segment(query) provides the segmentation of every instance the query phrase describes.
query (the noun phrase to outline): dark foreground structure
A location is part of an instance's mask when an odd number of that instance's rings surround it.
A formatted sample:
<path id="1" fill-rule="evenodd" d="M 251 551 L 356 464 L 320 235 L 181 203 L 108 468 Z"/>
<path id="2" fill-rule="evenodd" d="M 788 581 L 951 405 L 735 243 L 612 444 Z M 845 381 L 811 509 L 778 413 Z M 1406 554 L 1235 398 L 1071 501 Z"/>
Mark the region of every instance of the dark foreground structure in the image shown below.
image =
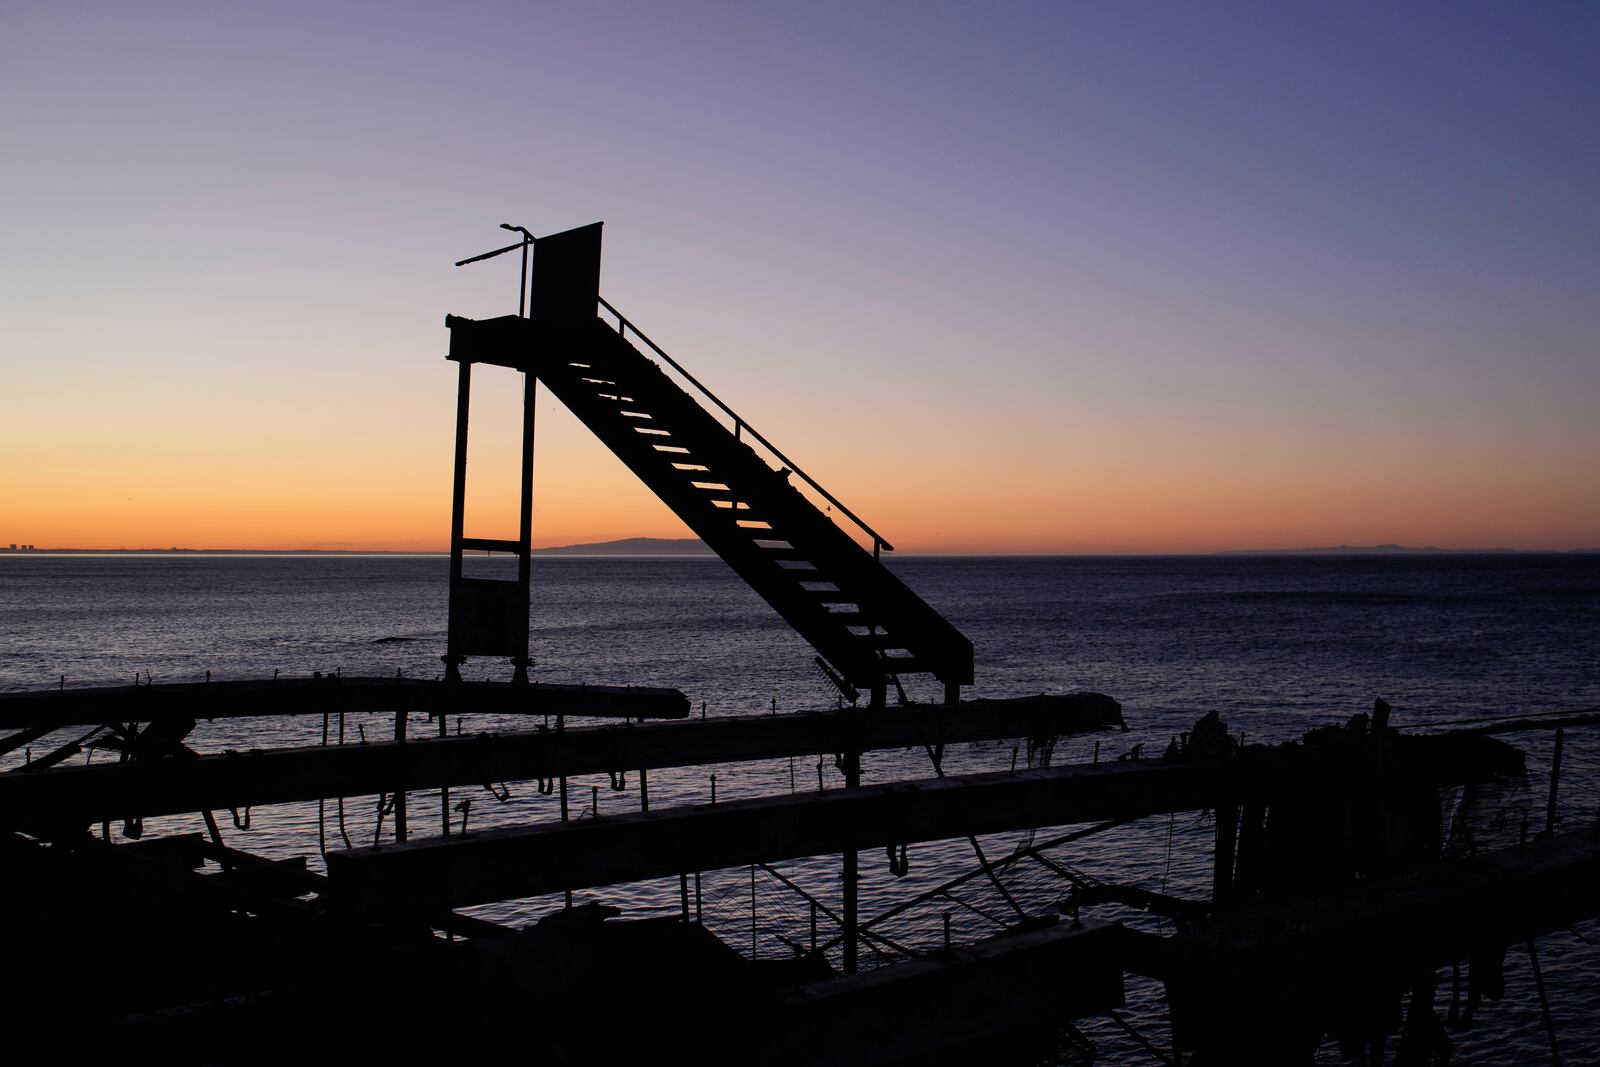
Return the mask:
<path id="1" fill-rule="evenodd" d="M 1 1001 L 12 1049 L 73 1059 L 113 1053 L 185 1062 L 433 1056 L 587 1063 L 610 1059 L 789 1064 L 1094 1061 L 1076 1021 L 1118 1011 L 1129 974 L 1164 983 L 1177 1047 L 1152 1056 L 1191 1063 L 1306 1063 L 1325 1034 L 1378 1063 L 1395 1035 L 1399 1062 L 1435 1060 L 1448 1043 L 1435 1012 L 1437 968 L 1457 964 L 1452 1019 L 1498 997 L 1505 947 L 1600 912 L 1600 827 L 1557 833 L 1553 773 L 1548 818 L 1499 849 L 1472 838 L 1471 805 L 1525 774 L 1521 752 L 1481 731 L 1412 736 L 1389 726 L 1386 706 L 1283 746 L 1242 745 L 1212 713 L 1154 757 L 1016 767 L 1017 750 L 1048 754 L 1057 738 L 1125 728 L 1119 704 L 1098 693 L 962 701 L 975 676 L 971 642 L 882 566 L 890 545 L 598 298 L 599 225 L 495 250 L 536 254 L 517 317 L 448 321 L 460 378 L 448 644 L 441 681 L 331 677 L 0 694 L 0 755 L 28 750 L 27 764 L 0 775 L 0 894 L 16 986 Z M 817 650 L 816 666 L 840 694 L 835 710 L 704 720 L 677 690 L 530 684 L 528 630 L 534 387 L 542 381 Z M 527 400 L 519 539 L 471 539 L 463 530 L 469 382 L 476 362 L 522 370 Z M 1148 816 L 1206 811 L 1215 817 L 1211 894 L 1187 897 L 1090 879 L 1050 858 L 1049 848 Z M 829 755 L 846 787 L 811 790 L 729 801 L 651 805 L 652 770 Z M 990 883 L 1011 907 L 1001 935 L 972 941 L 897 942 L 883 921 L 969 881 Z M 876 917 L 860 914 L 860 854 L 881 852 L 899 876 L 914 845 L 967 840 L 977 867 Z M 297 715 L 321 718 L 321 745 L 197 755 L 184 744 L 199 718 Z M 317 840 L 296 857 L 267 859 L 227 843 L 262 807 L 317 803 Z M 718 938 L 702 920 L 701 873 L 749 867 L 752 951 Z M 474 829 L 463 786 L 502 794 L 525 781 L 558 803 L 558 821 Z M 758 873 L 810 910 L 809 936 L 784 937 L 785 954 L 755 951 Z M 678 883 L 678 913 L 639 919 L 598 904 L 573 904 L 572 892 L 663 879 Z M 602 774 L 637 786 L 638 811 L 603 817 L 569 797 L 569 778 Z M 564 893 L 567 905 L 518 930 L 470 914 L 473 906 Z M 945 746 L 1013 740 L 1011 769 L 946 775 Z M 1026 907 L 1006 889 L 1005 872 L 1025 860 L 1047 867 L 1060 885 L 1047 907 Z M 863 756 L 903 749 L 926 753 L 931 777 L 865 783 Z M 371 843 L 329 834 L 329 806 L 375 796 L 378 822 Z M 772 865 L 802 857 L 837 857 L 838 907 Z M 341 744 L 347 714 L 395 713 L 393 737 Z M 467 575 L 469 552 L 514 553 L 515 580 Z M 450 735 L 449 717 L 523 716 L 529 727 Z M 1045 828 L 1053 836 L 989 857 L 978 835 Z M 509 661 L 509 682 L 464 682 L 460 664 L 484 655 Z M 205 833 L 146 832 L 145 820 L 199 813 Z M 920 673 L 936 681 L 944 703 L 911 703 L 902 679 Z M 630 334 L 706 397 L 703 405 L 628 341 Z M 70 757 L 97 747 L 116 760 L 68 766 Z M 412 714 L 434 721 L 433 737 L 409 734 Z M 1128 919 L 1135 912 L 1170 919 L 1161 931 Z M 854 522 L 865 548 L 830 516 Z"/>

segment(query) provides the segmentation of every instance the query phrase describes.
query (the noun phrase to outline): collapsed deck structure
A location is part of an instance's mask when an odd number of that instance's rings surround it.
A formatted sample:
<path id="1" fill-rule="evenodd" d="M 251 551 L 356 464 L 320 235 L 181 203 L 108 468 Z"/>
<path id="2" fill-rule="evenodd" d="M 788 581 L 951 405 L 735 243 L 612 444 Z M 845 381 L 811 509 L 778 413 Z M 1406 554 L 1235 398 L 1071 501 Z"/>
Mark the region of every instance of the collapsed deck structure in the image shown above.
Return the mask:
<path id="1" fill-rule="evenodd" d="M 1294 1062 L 1328 1032 L 1358 1042 L 1381 1038 L 1398 987 L 1432 1011 L 1418 975 L 1466 958 L 1476 982 L 1510 943 L 1595 912 L 1596 831 L 1526 833 L 1516 847 L 1444 857 L 1440 790 L 1481 788 L 1523 773 L 1522 753 L 1481 732 L 1410 736 L 1384 726 L 1318 731 L 1296 746 L 1241 745 L 1211 716 L 1160 756 L 1051 765 L 946 774 L 945 746 L 1016 739 L 1043 753 L 1059 738 L 1125 728 L 1120 705 L 1099 693 L 962 701 L 975 679 L 972 643 L 883 565 L 891 545 L 599 297 L 600 225 L 510 244 L 533 268 L 516 317 L 447 320 L 459 387 L 445 678 L 435 681 L 334 677 L 0 694 L 0 756 L 42 742 L 45 753 L 0 776 L 1 901 L 17 922 L 10 948 L 34 979 L 4 1002 L 27 1039 L 159 1051 L 177 1061 L 248 1062 L 295 1054 L 331 1012 L 360 1023 L 315 1038 L 327 1055 L 514 1052 L 568 1063 L 635 1054 L 786 1064 L 937 1062 L 973 1056 L 1090 1063 L 1094 1048 L 1071 1023 L 1121 1008 L 1126 974 L 1165 983 L 1179 1056 Z M 542 382 L 809 643 L 840 699 L 831 711 L 694 719 L 686 693 L 639 686 L 556 686 L 528 680 L 534 390 Z M 1098 882 L 1053 859 L 1051 849 L 1148 816 L 1201 811 L 1215 816 L 1211 895 L 1198 898 Z M 516 540 L 467 537 L 464 504 L 472 367 L 507 366 L 526 375 L 520 523 Z M 808 908 L 811 929 L 780 956 L 736 949 L 702 922 L 702 872 L 749 867 L 754 942 L 757 873 Z M 650 771 L 821 755 L 833 759 L 845 785 L 778 795 L 651 805 Z M 904 943 L 885 932 L 883 920 L 971 880 L 991 883 L 1011 907 L 994 938 Z M 879 853 L 898 876 L 914 847 L 967 840 L 976 866 L 876 916 L 861 915 L 860 857 Z M 182 743 L 197 720 L 238 715 L 320 717 L 322 744 L 197 756 Z M 260 856 L 231 845 L 259 807 L 317 802 L 317 862 Z M 552 797 L 559 819 L 476 828 L 450 790 L 484 787 L 499 797 L 518 781 Z M 573 893 L 655 880 L 678 882 L 677 914 L 636 919 Z M 635 779 L 638 811 L 580 818 L 567 793 L 570 777 Z M 379 816 L 371 843 L 328 834 L 325 804 L 374 795 Z M 867 783 L 863 755 L 906 749 L 925 752 L 931 776 Z M 566 902 L 522 929 L 483 919 L 476 907 L 543 895 Z M 1043 909 L 1013 898 L 1004 877 L 1021 863 L 1037 863 L 1060 887 Z M 800 885 L 774 864 L 802 857 L 837 857 L 838 897 Z M 394 737 L 330 744 L 330 726 L 352 713 L 394 713 Z M 477 550 L 516 555 L 515 579 L 468 577 L 464 558 Z M 533 728 L 449 734 L 448 717 L 527 716 Z M 508 660 L 508 682 L 465 682 L 459 669 L 468 656 Z M 978 835 L 1043 828 L 1058 832 L 988 856 Z M 196 812 L 206 832 L 148 832 L 144 821 Z M 1267 1005 L 1272 1025 L 1231 1026 L 1227 1004 Z M 910 703 L 902 679 L 933 678 L 944 703 Z M 116 750 L 118 761 L 77 767 L 66 760 L 93 743 Z M 1132 910 L 1171 918 L 1165 934 L 1117 919 Z M 436 736 L 409 732 L 412 714 L 436 721 Z"/>

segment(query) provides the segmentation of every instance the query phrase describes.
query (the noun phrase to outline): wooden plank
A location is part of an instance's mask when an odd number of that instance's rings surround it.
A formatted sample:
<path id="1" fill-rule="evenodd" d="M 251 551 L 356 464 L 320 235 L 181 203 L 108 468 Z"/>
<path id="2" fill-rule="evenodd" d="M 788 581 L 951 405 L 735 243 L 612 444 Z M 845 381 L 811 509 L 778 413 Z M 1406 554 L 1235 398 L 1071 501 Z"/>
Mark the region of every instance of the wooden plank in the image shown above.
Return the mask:
<path id="1" fill-rule="evenodd" d="M 238 808 L 338 796 L 359 796 L 403 788 L 412 790 L 726 762 L 1030 736 L 1057 736 L 1121 726 L 1121 706 L 1097 693 L 907 707 L 874 713 L 855 711 L 749 716 L 669 723 L 573 728 L 559 734 L 544 730 L 359 745 L 302 747 L 205 756 L 193 759 L 61 768 L 47 774 L 13 773 L 0 775 L 0 825 L 37 825 L 45 821 L 78 825 L 136 814 L 147 817 L 208 809 Z"/>
<path id="2" fill-rule="evenodd" d="M 712 869 L 1040 826 L 1139 816 L 1209 807 L 1218 791 L 1206 770 L 1196 765 L 1146 761 L 943 778 L 731 802 L 570 823 L 482 831 L 462 837 L 418 839 L 404 844 L 330 852 L 327 857 L 334 902 L 345 906 L 378 910 L 449 907 L 669 876 L 688 870 Z"/>
<path id="3" fill-rule="evenodd" d="M 385 711 L 589 716 L 678 719 L 689 716 L 689 699 L 677 689 L 650 687 L 593 686 L 475 681 L 455 683 L 416 679 L 322 676 L 307 678 L 155 684 L 0 693 L 0 729 L 150 721 L 161 716 L 206 719 L 258 716 Z"/>
<path id="4" fill-rule="evenodd" d="M 680 873 L 988 833 L 1204 809 L 1298 791 L 1362 788 L 1364 764 L 1346 758 L 1361 753 L 1362 746 L 1257 747 L 1238 757 L 1198 762 L 1144 760 L 932 779 L 725 803 L 572 823 L 498 829 L 461 836 L 328 853 L 335 899 L 360 908 L 449 907 L 668 876 Z M 1504 772 L 1514 751 L 1490 738 L 1401 738 L 1385 756 L 1388 781 L 1435 785 L 1480 780 Z"/>

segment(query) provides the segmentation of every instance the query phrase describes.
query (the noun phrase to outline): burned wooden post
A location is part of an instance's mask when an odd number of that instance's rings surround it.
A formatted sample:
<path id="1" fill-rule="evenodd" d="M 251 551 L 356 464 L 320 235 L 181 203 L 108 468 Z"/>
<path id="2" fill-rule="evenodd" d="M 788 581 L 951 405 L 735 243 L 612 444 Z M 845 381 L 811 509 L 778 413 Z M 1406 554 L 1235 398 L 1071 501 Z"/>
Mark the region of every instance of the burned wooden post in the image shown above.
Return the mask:
<path id="1" fill-rule="evenodd" d="M 1232 803 L 1220 803 L 1215 809 L 1215 838 L 1213 884 L 1213 901 L 1219 905 L 1232 902 L 1233 873 L 1239 814 L 1238 807 Z"/>
<path id="2" fill-rule="evenodd" d="M 396 840 L 402 842 L 408 838 L 408 817 L 406 791 L 403 780 L 394 786 L 394 823 Z M 405 751 L 403 747 L 407 739 L 407 720 L 405 711 L 397 711 L 395 718 L 395 745 L 403 761 Z"/>
<path id="3" fill-rule="evenodd" d="M 89 823 L 135 811 L 147 817 L 237 806 L 255 806 L 393 791 L 398 787 L 415 790 L 539 779 L 553 783 L 556 776 L 594 774 L 614 770 L 619 762 L 649 770 L 799 755 L 904 748 L 932 736 L 955 742 L 1024 735 L 1071 734 L 1114 728 L 1122 722 L 1120 706 L 1100 694 L 1082 694 L 916 706 L 874 716 L 847 710 L 782 716 L 748 716 L 635 725 L 624 733 L 605 726 L 409 740 L 404 747 L 387 741 L 355 746 L 333 745 L 205 755 L 191 760 L 100 764 L 0 776 L 0 810 L 26 819 Z M 487 709 L 530 712 L 545 706 L 644 714 L 680 714 L 689 704 L 677 691 L 635 688 L 630 690 L 467 682 L 458 687 L 431 682 L 392 692 L 410 708 L 430 709 L 435 695 L 484 693 Z M 304 707 L 304 693 L 287 693 L 286 708 Z M 527 699 L 549 694 L 548 701 L 500 702 L 520 692 Z"/>
<path id="4" fill-rule="evenodd" d="M 1557 807 L 1559 783 L 1562 763 L 1564 742 L 1564 728 L 1558 728 L 1555 732 L 1548 793 L 1545 833 L 1547 837 L 1554 834 L 1557 822 Z"/>

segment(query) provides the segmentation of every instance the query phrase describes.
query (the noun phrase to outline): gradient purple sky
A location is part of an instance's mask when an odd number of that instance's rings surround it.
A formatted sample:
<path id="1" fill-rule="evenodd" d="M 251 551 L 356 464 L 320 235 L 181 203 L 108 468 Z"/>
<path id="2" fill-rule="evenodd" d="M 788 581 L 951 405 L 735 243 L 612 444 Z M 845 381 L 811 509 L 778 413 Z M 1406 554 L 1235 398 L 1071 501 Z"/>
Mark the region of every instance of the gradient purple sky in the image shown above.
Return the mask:
<path id="1" fill-rule="evenodd" d="M 605 220 L 604 294 L 900 547 L 912 551 L 1179 551 L 1391 541 L 1458 547 L 1600 547 L 1600 8 L 1576 5 L 1337 5 L 51 4 L 9 1 L 0 11 L 0 384 L 0 540 L 46 545 L 439 548 L 447 538 L 453 382 L 442 315 L 511 311 L 513 262 L 453 270 L 450 261 L 501 243 L 503 220 L 544 232 Z M 682 527 L 548 399 L 540 410 L 538 544 L 636 535 L 683 536 Z M 505 534 L 512 518 L 514 400 L 482 390 L 469 534 Z"/>

